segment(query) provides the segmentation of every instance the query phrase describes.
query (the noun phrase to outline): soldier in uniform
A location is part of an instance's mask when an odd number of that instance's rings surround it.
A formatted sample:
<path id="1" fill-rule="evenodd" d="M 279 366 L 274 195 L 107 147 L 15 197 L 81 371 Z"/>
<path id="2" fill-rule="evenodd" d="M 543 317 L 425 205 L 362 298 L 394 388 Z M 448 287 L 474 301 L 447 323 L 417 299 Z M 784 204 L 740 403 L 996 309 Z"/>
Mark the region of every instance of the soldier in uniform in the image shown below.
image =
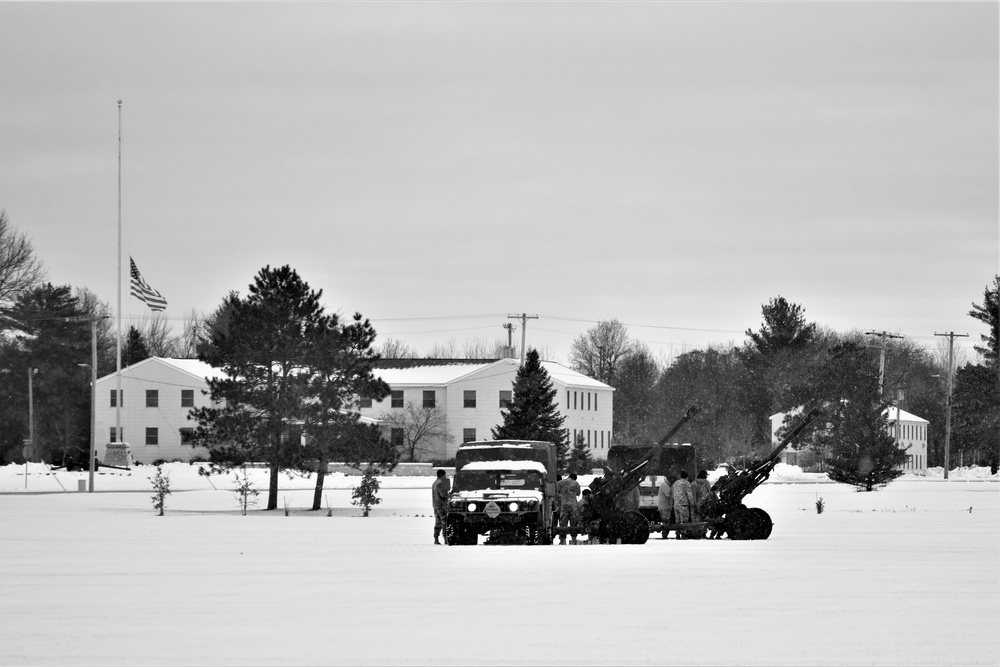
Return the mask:
<path id="1" fill-rule="evenodd" d="M 565 528 L 570 525 L 575 525 L 579 523 L 578 502 L 577 498 L 580 493 L 580 486 L 578 482 L 576 473 L 570 473 L 568 478 L 559 480 L 556 485 L 559 502 L 559 527 Z M 560 534 L 560 544 L 566 544 L 566 534 Z M 572 533 L 572 543 L 576 543 L 576 533 Z"/>
<path id="2" fill-rule="evenodd" d="M 707 480 L 707 471 L 703 470 L 698 472 L 696 480 L 691 485 L 692 497 L 691 516 L 692 522 L 699 522 L 704 520 L 704 515 L 702 510 L 702 506 L 708 496 L 711 495 L 711 486 Z M 692 530 L 692 537 L 704 537 L 704 530 Z"/>
<path id="3" fill-rule="evenodd" d="M 437 471 L 437 478 L 432 485 L 432 501 L 435 518 L 434 531 L 434 544 L 441 544 L 439 537 L 444 531 L 444 544 L 448 544 L 447 539 L 446 524 L 448 509 L 448 499 L 450 492 L 450 483 L 443 468 Z"/>
<path id="4" fill-rule="evenodd" d="M 664 529 L 662 531 L 662 539 L 667 539 L 668 531 L 665 527 L 673 523 L 672 515 L 673 513 L 673 498 L 671 485 L 672 481 L 670 477 L 664 476 L 658 487 L 657 498 L 657 506 Z"/>
<path id="5" fill-rule="evenodd" d="M 672 490 L 675 518 L 678 523 L 687 523 L 691 521 L 691 507 L 693 500 L 693 496 L 687 472 L 683 470 L 680 473 L 680 478 L 672 485 Z"/>

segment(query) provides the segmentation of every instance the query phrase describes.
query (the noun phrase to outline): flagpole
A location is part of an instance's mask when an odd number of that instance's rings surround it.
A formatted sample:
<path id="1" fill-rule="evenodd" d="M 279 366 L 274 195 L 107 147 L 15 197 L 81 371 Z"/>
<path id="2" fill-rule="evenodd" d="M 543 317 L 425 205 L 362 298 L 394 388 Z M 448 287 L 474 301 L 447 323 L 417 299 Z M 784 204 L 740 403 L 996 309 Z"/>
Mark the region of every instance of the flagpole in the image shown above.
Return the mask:
<path id="1" fill-rule="evenodd" d="M 122 100 L 118 99 L 118 229 L 117 284 L 117 315 L 116 358 L 116 430 L 113 442 L 121 442 L 121 405 L 122 401 L 121 388 L 121 278 L 122 266 L 121 261 L 122 227 L 121 180 L 122 113 Z"/>

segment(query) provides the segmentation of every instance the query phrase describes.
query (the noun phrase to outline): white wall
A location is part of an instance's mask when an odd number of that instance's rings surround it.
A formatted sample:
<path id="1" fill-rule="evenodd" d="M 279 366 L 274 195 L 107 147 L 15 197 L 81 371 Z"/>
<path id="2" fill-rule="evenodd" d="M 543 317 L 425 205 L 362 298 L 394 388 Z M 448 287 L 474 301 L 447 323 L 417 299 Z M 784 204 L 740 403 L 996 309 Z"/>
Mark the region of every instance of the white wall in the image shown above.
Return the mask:
<path id="1" fill-rule="evenodd" d="M 493 365 L 444 385 L 397 385 L 390 388 L 404 391 L 404 404 L 412 402 L 419 408 L 422 404 L 424 390 L 435 390 L 437 405 L 446 412 L 448 430 L 452 437 L 451 443 L 435 442 L 434 452 L 423 455 L 424 460 L 453 458 L 462 442 L 465 429 L 475 429 L 475 440 L 492 440 L 492 429 L 502 422 L 500 399 L 500 391 L 512 391 L 517 371 L 517 364 L 507 366 Z M 574 429 L 581 431 L 589 443 L 594 457 L 604 459 L 612 433 L 613 389 L 605 387 L 592 387 L 568 386 L 553 377 L 558 411 L 565 416 L 564 428 L 568 429 L 571 445 Z M 360 410 L 362 416 L 378 419 L 382 413 L 391 410 L 391 396 L 382 401 L 373 403 L 372 407 Z M 464 408 L 464 391 L 476 391 L 476 408 Z M 577 396 L 577 405 L 573 408 L 573 391 Z M 587 407 L 587 394 L 590 394 L 590 408 Z M 569 390 L 569 408 L 565 405 Z"/>
<path id="2" fill-rule="evenodd" d="M 188 419 L 190 408 L 181 406 L 181 389 L 193 389 L 195 407 L 210 406 L 209 397 L 202 394 L 208 383 L 158 361 L 152 360 L 147 363 L 124 370 L 120 381 L 123 397 L 121 413 L 122 440 L 130 445 L 133 460 L 142 463 L 150 463 L 157 459 L 188 461 L 195 457 L 207 458 L 208 450 L 181 444 L 180 428 L 196 428 L 196 423 Z M 105 449 L 116 423 L 116 409 L 110 404 L 111 396 L 116 387 L 116 379 L 113 375 L 100 379 L 97 384 L 96 429 L 97 457 L 105 459 Z M 154 408 L 146 408 L 146 390 L 158 390 L 159 406 Z M 158 445 L 146 445 L 146 428 L 158 428 Z"/>

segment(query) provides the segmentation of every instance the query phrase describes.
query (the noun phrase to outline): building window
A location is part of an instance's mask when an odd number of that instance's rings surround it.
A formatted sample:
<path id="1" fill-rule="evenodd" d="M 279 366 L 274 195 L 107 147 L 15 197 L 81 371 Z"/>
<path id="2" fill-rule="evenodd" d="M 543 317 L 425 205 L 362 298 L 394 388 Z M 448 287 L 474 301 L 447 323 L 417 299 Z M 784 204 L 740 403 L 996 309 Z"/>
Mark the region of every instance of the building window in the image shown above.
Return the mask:
<path id="1" fill-rule="evenodd" d="M 427 409 L 429 408 L 431 409 L 436 407 L 436 394 L 434 390 L 423 390 L 423 408 Z"/>
<path id="2" fill-rule="evenodd" d="M 158 408 L 158 390 L 146 390 L 146 408 Z"/>
<path id="3" fill-rule="evenodd" d="M 391 428 L 390 433 L 390 442 L 393 446 L 398 447 L 403 447 L 403 428 Z"/>
<path id="4" fill-rule="evenodd" d="M 476 408 L 476 390 L 466 390 L 463 392 L 464 400 L 464 408 Z"/>
<path id="5" fill-rule="evenodd" d="M 463 443 L 472 442 L 476 440 L 476 428 L 463 428 Z"/>
<path id="6" fill-rule="evenodd" d="M 404 407 L 404 392 L 401 390 L 393 390 L 391 393 L 391 408 L 400 408 Z"/>
<path id="7" fill-rule="evenodd" d="M 571 391 L 567 390 L 566 395 L 566 404 L 567 410 L 569 409 L 571 404 L 570 397 L 570 392 Z"/>
<path id="8" fill-rule="evenodd" d="M 598 394 L 595 393 L 594 396 L 594 408 L 593 408 L 595 411 L 598 410 Z"/>
<path id="9" fill-rule="evenodd" d="M 118 403 L 116 400 L 116 390 L 110 390 L 110 407 L 117 407 Z M 123 392 L 118 392 L 117 395 L 123 397 Z"/>
<path id="10" fill-rule="evenodd" d="M 194 437 L 194 428 L 180 428 L 179 430 L 181 442 L 182 445 L 191 444 Z"/>
<path id="11" fill-rule="evenodd" d="M 587 394 L 587 411 L 591 410 L 591 395 L 589 391 Z"/>
<path id="12" fill-rule="evenodd" d="M 512 402 L 512 391 L 502 390 L 499 393 L 499 407 L 505 409 L 509 408 Z"/>
<path id="13" fill-rule="evenodd" d="M 181 392 L 181 407 L 194 407 L 194 390 L 187 389 L 183 389 Z"/>
<path id="14" fill-rule="evenodd" d="M 361 398 L 359 401 L 359 407 L 363 409 L 368 408 L 373 408 L 373 400 L 370 398 Z"/>
<path id="15" fill-rule="evenodd" d="M 116 438 L 116 427 L 110 427 L 109 442 L 121 442 L 120 438 Z M 118 435 L 121 436 L 121 429 L 118 429 Z"/>
<path id="16" fill-rule="evenodd" d="M 158 428 L 153 427 L 151 428 L 147 427 L 145 430 L 145 445 L 158 445 Z"/>

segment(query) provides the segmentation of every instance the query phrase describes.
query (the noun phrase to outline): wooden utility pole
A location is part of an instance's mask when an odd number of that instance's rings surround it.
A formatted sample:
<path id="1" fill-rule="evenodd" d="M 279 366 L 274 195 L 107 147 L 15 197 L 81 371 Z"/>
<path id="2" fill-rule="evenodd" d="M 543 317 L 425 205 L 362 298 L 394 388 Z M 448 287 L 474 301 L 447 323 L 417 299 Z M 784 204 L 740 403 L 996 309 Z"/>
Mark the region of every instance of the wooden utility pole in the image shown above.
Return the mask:
<path id="1" fill-rule="evenodd" d="M 528 315 L 524 313 L 518 315 L 517 314 L 511 315 L 507 315 L 508 319 L 521 319 L 521 324 L 522 338 L 520 354 L 520 365 L 523 366 L 525 359 L 526 329 L 526 323 L 527 319 L 538 319 L 538 315 Z"/>
<path id="2" fill-rule="evenodd" d="M 880 367 L 879 382 L 880 398 L 882 397 L 884 389 L 884 384 L 885 366 L 887 346 L 887 339 L 892 338 L 903 338 L 903 336 L 883 331 L 878 332 L 874 331 L 868 331 L 864 334 L 881 337 L 880 350 Z M 897 421 L 898 423 L 898 414 Z"/>
<path id="3" fill-rule="evenodd" d="M 934 336 L 947 336 L 949 340 L 948 367 L 946 393 L 946 417 L 945 432 L 944 455 L 944 479 L 948 479 L 950 462 L 951 409 L 952 405 L 953 377 L 953 350 L 955 337 L 968 337 L 968 334 L 956 334 L 952 332 L 946 333 L 935 333 Z"/>

